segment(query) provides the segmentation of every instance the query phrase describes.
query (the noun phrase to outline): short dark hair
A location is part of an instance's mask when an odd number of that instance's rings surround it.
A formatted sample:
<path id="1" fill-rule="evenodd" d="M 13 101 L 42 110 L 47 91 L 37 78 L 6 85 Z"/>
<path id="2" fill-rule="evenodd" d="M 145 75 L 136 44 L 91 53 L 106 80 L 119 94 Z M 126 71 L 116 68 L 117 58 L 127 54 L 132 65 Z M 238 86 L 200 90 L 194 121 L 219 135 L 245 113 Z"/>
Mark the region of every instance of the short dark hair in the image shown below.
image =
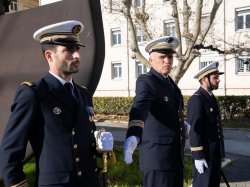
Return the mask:
<path id="1" fill-rule="evenodd" d="M 53 52 L 57 52 L 56 51 L 58 45 L 52 44 L 43 44 L 41 45 L 43 54 L 44 54 L 46 50 L 52 50 Z"/>

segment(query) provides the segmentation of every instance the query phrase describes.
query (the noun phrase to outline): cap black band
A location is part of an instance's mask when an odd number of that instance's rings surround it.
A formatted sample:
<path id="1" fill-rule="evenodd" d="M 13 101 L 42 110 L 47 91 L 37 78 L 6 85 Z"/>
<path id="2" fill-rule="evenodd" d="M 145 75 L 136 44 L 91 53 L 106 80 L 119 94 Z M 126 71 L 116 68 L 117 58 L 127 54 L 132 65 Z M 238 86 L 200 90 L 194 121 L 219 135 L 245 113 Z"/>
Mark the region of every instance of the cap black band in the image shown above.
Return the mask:
<path id="1" fill-rule="evenodd" d="M 174 50 L 170 49 L 161 49 L 157 48 L 159 49 L 152 49 L 149 53 L 149 54 L 153 52 L 166 53 L 176 53 Z"/>
<path id="2" fill-rule="evenodd" d="M 50 44 L 54 45 L 52 44 L 57 45 L 69 45 L 78 46 L 87 47 L 81 43 L 80 43 L 77 41 L 71 41 L 73 40 L 69 41 L 63 40 L 65 41 L 44 41 L 40 44 Z"/>

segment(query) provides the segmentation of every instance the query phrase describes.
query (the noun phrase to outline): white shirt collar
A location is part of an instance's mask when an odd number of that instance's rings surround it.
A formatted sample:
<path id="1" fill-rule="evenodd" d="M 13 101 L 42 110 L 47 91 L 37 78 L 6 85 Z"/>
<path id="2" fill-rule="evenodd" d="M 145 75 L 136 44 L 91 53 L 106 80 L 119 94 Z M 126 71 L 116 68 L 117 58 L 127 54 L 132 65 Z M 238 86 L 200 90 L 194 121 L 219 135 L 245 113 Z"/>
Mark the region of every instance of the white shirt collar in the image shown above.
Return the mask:
<path id="1" fill-rule="evenodd" d="M 71 77 L 69 81 L 66 81 L 62 78 L 57 75 L 56 75 L 50 71 L 49 72 L 50 74 L 54 76 L 58 81 L 59 79 L 59 82 L 63 85 L 67 82 L 71 83 L 72 87 L 74 88 L 72 77 Z"/>
<path id="2" fill-rule="evenodd" d="M 205 89 L 201 86 L 210 96 L 213 96 L 212 90 L 211 92 Z"/>

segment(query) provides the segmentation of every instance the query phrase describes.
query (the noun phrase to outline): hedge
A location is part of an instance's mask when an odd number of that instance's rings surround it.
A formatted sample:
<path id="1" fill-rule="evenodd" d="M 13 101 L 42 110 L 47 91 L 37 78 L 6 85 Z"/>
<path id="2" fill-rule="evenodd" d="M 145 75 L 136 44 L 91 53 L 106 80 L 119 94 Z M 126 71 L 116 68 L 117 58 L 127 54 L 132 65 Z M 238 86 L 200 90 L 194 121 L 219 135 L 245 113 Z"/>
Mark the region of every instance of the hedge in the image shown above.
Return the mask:
<path id="1" fill-rule="evenodd" d="M 250 117 L 250 96 L 217 96 L 217 100 L 218 100 L 221 111 L 222 118 L 225 120 L 230 120 L 238 118 L 244 118 L 249 119 Z M 133 97 L 93 97 L 93 103 L 95 111 L 96 114 L 113 115 L 128 115 L 129 111 L 133 101 Z M 186 109 L 187 102 L 190 96 L 184 96 L 184 102 L 185 108 Z M 185 110 L 185 114 L 186 114 L 186 110 Z"/>

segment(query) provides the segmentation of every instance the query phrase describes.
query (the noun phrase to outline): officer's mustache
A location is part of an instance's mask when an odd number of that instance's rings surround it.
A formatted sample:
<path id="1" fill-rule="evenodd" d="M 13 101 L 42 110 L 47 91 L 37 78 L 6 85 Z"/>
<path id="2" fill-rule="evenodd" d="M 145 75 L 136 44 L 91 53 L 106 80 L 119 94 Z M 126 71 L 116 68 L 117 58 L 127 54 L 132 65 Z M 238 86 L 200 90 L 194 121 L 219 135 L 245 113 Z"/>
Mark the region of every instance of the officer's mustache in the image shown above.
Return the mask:
<path id="1" fill-rule="evenodd" d="M 75 60 L 71 61 L 71 64 L 79 64 L 80 62 L 80 60 Z"/>

